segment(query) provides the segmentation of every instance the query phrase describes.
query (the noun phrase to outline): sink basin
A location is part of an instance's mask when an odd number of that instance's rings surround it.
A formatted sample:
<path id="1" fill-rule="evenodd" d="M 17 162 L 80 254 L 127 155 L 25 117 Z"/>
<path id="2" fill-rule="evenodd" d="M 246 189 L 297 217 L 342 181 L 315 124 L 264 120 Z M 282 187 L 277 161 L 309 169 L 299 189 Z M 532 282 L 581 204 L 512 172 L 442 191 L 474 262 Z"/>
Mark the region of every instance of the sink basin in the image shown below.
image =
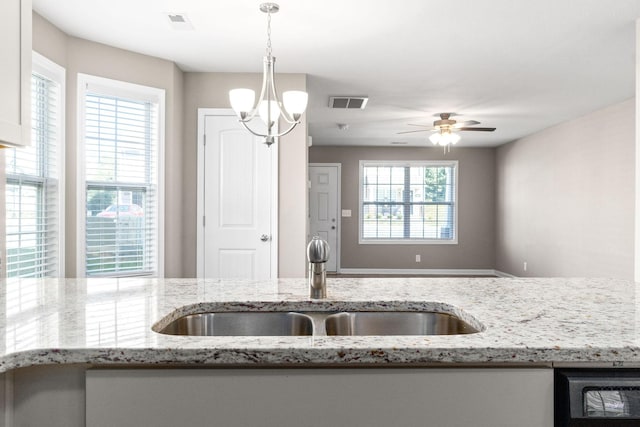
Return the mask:
<path id="1" fill-rule="evenodd" d="M 219 312 L 213 311 L 187 315 L 175 319 L 161 329 L 154 326 L 153 330 L 162 334 L 192 336 L 340 336 L 413 335 L 453 335 L 478 333 L 478 329 L 455 315 L 442 312 L 374 311 L 316 312 L 288 312 L 260 311 Z"/>
<path id="2" fill-rule="evenodd" d="M 327 335 L 448 335 L 478 333 L 477 329 L 461 319 L 451 314 L 434 312 L 342 312 L 327 316 L 325 323 Z"/>
<path id="3" fill-rule="evenodd" d="M 159 331 L 164 334 L 177 335 L 206 336 L 300 336 L 313 334 L 313 322 L 310 317 L 300 313 L 288 312 L 212 312 L 188 315 L 178 318 Z"/>

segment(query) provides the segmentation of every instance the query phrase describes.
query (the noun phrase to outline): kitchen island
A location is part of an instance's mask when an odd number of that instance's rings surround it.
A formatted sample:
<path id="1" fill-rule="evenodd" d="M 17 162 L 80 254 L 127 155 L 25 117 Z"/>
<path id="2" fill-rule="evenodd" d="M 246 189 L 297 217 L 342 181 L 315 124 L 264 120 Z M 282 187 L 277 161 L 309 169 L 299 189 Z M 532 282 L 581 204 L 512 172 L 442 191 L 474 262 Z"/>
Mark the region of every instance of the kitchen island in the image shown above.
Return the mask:
<path id="1" fill-rule="evenodd" d="M 442 363 L 515 363 L 538 364 L 593 362 L 608 364 L 640 364 L 639 318 L 636 283 L 610 279 L 470 278 L 386 278 L 328 279 L 328 299 L 310 301 L 305 279 L 284 279 L 260 282 L 183 279 L 127 279 L 6 280 L 0 296 L 5 302 L 0 328 L 5 338 L 0 353 L 0 372 L 35 365 L 80 363 L 96 365 L 144 364 L 249 365 L 419 364 Z M 153 325 L 187 314 L 208 311 L 255 311 L 430 310 L 452 312 L 480 327 L 481 333 L 449 336 L 338 337 L 334 336 L 251 337 L 188 337 L 159 334 L 152 330 Z"/>
<path id="2" fill-rule="evenodd" d="M 495 372 L 546 372 L 546 380 L 554 366 L 640 366 L 640 347 L 635 283 L 608 279 L 470 278 L 386 278 L 328 279 L 326 300 L 309 300 L 306 279 L 284 279 L 260 282 L 221 280 L 127 278 L 123 279 L 7 280 L 2 292 L 5 309 L 1 325 L 5 339 L 0 352 L 0 369 L 6 373 L 3 379 L 15 389 L 13 399 L 25 406 L 14 409 L 17 418 L 33 413 L 35 407 L 42 404 L 36 397 L 26 398 L 50 379 L 57 384 L 68 380 L 68 399 L 80 398 L 82 405 L 76 407 L 77 416 L 84 415 L 85 374 L 97 371 L 97 377 L 130 376 L 131 368 L 161 368 L 167 375 L 175 368 L 205 368 L 213 372 L 244 372 L 243 368 L 254 367 L 281 372 L 280 368 L 301 367 L 296 372 L 316 374 L 319 368 L 340 368 L 344 370 L 326 370 L 326 379 L 331 372 L 340 372 L 334 379 L 344 376 L 354 368 L 369 372 L 376 368 L 418 368 L 425 372 L 442 372 L 442 368 L 465 368 L 469 374 L 489 369 Z M 481 331 L 475 334 L 414 336 L 358 336 L 190 337 L 160 334 L 155 331 L 179 316 L 206 311 L 250 311 L 254 310 L 316 312 L 361 311 L 438 311 L 455 314 Z M 51 402 L 52 396 L 43 393 L 42 399 Z M 87 387 L 93 387 L 94 379 L 86 379 Z M 87 412 L 94 407 L 87 396 Z"/>

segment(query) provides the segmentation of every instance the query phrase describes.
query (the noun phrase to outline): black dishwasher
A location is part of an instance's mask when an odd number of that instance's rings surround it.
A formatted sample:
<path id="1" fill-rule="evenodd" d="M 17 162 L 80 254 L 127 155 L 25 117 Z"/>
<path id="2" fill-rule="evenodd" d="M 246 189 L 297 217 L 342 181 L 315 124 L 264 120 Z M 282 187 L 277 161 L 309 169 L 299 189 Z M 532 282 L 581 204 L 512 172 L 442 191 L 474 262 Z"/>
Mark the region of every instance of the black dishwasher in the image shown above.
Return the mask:
<path id="1" fill-rule="evenodd" d="M 605 427 L 640 426 L 640 369 L 555 369 L 555 427 Z"/>

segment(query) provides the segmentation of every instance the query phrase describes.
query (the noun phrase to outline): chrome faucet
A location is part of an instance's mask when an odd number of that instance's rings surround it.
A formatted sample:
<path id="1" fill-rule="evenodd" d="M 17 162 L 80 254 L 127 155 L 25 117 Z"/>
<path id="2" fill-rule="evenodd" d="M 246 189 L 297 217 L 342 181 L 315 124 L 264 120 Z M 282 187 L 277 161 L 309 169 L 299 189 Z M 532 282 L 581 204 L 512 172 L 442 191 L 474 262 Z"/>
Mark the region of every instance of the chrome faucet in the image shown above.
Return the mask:
<path id="1" fill-rule="evenodd" d="M 318 236 L 314 236 L 307 246 L 307 257 L 309 264 L 309 280 L 310 298 L 317 299 L 326 298 L 326 262 L 328 262 L 330 250 L 328 242 L 322 239 Z"/>

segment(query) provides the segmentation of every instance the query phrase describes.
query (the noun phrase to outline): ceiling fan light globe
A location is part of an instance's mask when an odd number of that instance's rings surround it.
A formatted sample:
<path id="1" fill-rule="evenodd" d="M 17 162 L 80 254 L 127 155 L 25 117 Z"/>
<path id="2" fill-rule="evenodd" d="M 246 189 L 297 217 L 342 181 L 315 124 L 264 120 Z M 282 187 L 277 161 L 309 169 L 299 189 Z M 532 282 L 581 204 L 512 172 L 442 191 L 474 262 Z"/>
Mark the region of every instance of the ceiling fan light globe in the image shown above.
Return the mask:
<path id="1" fill-rule="evenodd" d="M 429 138 L 433 145 L 438 145 L 440 141 L 441 137 L 440 133 L 433 133 Z"/>
<path id="2" fill-rule="evenodd" d="M 459 134 L 455 133 L 452 133 L 450 137 L 451 141 L 451 143 L 455 145 L 456 143 L 460 141 L 461 138 Z"/>

